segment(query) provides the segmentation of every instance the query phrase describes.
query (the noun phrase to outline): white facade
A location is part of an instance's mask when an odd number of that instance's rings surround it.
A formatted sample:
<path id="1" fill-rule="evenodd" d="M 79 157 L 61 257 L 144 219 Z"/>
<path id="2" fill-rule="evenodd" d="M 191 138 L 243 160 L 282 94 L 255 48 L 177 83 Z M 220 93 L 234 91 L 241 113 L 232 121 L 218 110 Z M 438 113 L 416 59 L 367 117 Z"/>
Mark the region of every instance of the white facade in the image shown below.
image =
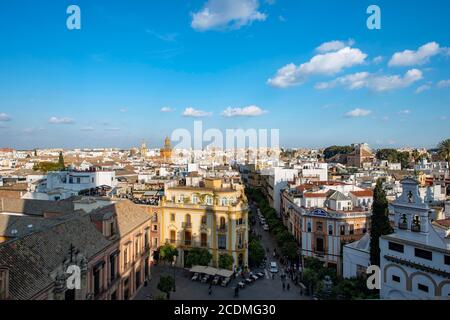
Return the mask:
<path id="1" fill-rule="evenodd" d="M 367 268 L 370 264 L 370 235 L 367 233 L 364 237 L 357 241 L 343 246 L 343 278 L 355 278 L 361 275 L 366 273 Z"/>
<path id="2" fill-rule="evenodd" d="M 281 190 L 287 186 L 288 181 L 292 181 L 298 173 L 298 169 L 291 169 L 279 167 L 275 167 L 270 169 L 269 174 L 269 190 L 268 191 L 273 200 L 273 207 L 279 215 L 280 211 L 281 195 Z"/>
<path id="3" fill-rule="evenodd" d="M 446 220 L 443 224 L 433 223 L 429 220 L 430 210 L 419 194 L 418 182 L 410 178 L 402 180 L 403 193 L 391 206 L 394 213 L 394 233 L 380 238 L 381 277 L 382 277 L 380 294 L 382 299 L 450 299 L 450 228 Z"/>
<path id="4" fill-rule="evenodd" d="M 78 192 L 84 190 L 94 188 L 101 186 L 108 186 L 113 188 L 116 186 L 117 182 L 115 178 L 115 171 L 95 171 L 91 172 L 65 171 L 60 172 L 52 172 L 48 173 L 47 178 L 46 191 L 50 191 L 59 188 Z"/>

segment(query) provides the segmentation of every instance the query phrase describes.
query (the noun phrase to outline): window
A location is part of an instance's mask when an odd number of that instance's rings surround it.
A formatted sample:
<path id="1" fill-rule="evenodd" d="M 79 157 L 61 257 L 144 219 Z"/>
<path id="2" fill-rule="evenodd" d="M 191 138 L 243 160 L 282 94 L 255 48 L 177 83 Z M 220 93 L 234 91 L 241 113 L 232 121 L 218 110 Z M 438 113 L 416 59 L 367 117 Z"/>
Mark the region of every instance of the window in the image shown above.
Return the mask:
<path id="1" fill-rule="evenodd" d="M 430 251 L 424 250 L 417 248 L 415 248 L 415 256 L 420 258 L 432 261 L 432 252 Z"/>
<path id="2" fill-rule="evenodd" d="M 226 224 L 225 219 L 226 218 L 222 217 L 220 219 L 220 229 L 224 229 L 226 228 Z"/>
<path id="3" fill-rule="evenodd" d="M 450 265 L 450 256 L 448 255 L 444 255 L 444 264 L 449 265 Z"/>
<path id="4" fill-rule="evenodd" d="M 202 233 L 201 236 L 201 247 L 207 247 L 207 235 L 206 233 Z"/>
<path id="5" fill-rule="evenodd" d="M 175 222 L 175 215 L 176 214 L 172 213 L 170 215 L 170 220 L 171 222 Z"/>
<path id="6" fill-rule="evenodd" d="M 139 242 L 139 238 L 136 238 L 135 243 L 135 257 L 138 257 L 140 253 Z"/>
<path id="7" fill-rule="evenodd" d="M 154 224 L 156 225 L 153 225 L 153 231 L 157 232 L 158 228 L 158 225 Z"/>
<path id="8" fill-rule="evenodd" d="M 185 219 L 185 225 L 186 227 L 190 227 L 191 225 L 191 216 L 190 214 L 186 214 Z"/>
<path id="9" fill-rule="evenodd" d="M 176 241 L 176 232 L 175 230 L 171 230 L 170 233 L 170 243 L 174 244 Z"/>
<path id="10" fill-rule="evenodd" d="M 400 244 L 393 242 L 389 242 L 388 246 L 389 248 L 389 250 L 398 252 L 403 253 L 404 253 L 404 246 Z"/>
<path id="11" fill-rule="evenodd" d="M 218 249 L 223 250 L 227 249 L 226 248 L 226 235 L 219 235 L 218 238 Z"/>
<path id="12" fill-rule="evenodd" d="M 198 203 L 198 199 L 197 195 L 193 195 L 192 198 L 192 202 L 193 204 L 197 204 Z"/>
<path id="13" fill-rule="evenodd" d="M 228 206 L 228 199 L 226 198 L 222 198 L 221 201 L 222 206 Z"/>
<path id="14" fill-rule="evenodd" d="M 311 222 L 308 222 L 307 225 L 307 232 L 311 232 Z"/>
<path id="15" fill-rule="evenodd" d="M 190 231 L 186 231 L 185 234 L 185 245 L 190 246 L 191 244 L 191 233 Z"/>
<path id="16" fill-rule="evenodd" d="M 128 249 L 127 245 L 124 249 L 124 265 L 125 269 L 127 268 L 129 261 L 128 253 Z"/>
<path id="17" fill-rule="evenodd" d="M 418 284 L 418 290 L 425 292 L 429 293 L 427 292 L 429 292 L 429 287 L 425 285 L 421 284 Z"/>
<path id="18" fill-rule="evenodd" d="M 316 225 L 316 231 L 321 232 L 323 231 L 323 223 L 321 222 L 317 222 Z"/>
<path id="19" fill-rule="evenodd" d="M 321 238 L 317 238 L 316 241 L 316 252 L 323 253 L 324 251 L 324 240 Z"/>
<path id="20" fill-rule="evenodd" d="M 201 222 L 202 224 L 206 225 L 207 223 L 207 218 L 205 214 L 203 217 L 202 215 Z"/>
<path id="21" fill-rule="evenodd" d="M 340 235 L 345 235 L 345 225 L 341 225 L 340 228 Z"/>
<path id="22" fill-rule="evenodd" d="M 331 235 L 329 236 L 333 235 L 333 227 L 334 226 L 330 225 L 328 227 L 328 235 Z"/>
<path id="23" fill-rule="evenodd" d="M 399 283 L 400 283 L 400 277 L 395 275 L 392 275 L 392 281 Z"/>
<path id="24" fill-rule="evenodd" d="M 213 203 L 213 198 L 211 196 L 207 196 L 206 199 L 207 206 L 208 205 L 212 205 Z"/>
<path id="25" fill-rule="evenodd" d="M 110 257 L 110 281 L 112 281 L 116 279 L 116 254 L 112 254 Z"/>
<path id="26" fill-rule="evenodd" d="M 354 234 L 354 225 L 350 225 L 349 228 L 349 234 L 352 235 Z"/>

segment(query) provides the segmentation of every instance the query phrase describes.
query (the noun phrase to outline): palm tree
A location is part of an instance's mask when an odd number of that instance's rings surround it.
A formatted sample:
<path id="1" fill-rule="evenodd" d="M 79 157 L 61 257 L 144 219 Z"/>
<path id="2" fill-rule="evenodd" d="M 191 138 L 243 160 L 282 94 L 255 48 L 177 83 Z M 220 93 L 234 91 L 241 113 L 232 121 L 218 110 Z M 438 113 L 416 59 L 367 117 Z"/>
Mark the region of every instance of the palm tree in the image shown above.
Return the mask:
<path id="1" fill-rule="evenodd" d="M 446 161 L 450 162 L 450 139 L 446 139 L 439 143 L 438 147 L 439 153 L 440 156 L 443 157 Z"/>

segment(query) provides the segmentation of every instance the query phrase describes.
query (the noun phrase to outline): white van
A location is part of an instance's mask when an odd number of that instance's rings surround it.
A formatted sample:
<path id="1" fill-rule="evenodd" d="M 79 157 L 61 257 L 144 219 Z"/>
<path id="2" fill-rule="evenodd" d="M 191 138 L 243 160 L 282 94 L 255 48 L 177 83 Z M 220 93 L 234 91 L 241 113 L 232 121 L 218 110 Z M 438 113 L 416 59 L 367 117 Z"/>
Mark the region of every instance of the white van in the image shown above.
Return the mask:
<path id="1" fill-rule="evenodd" d="M 270 268 L 269 271 L 272 273 L 278 273 L 278 269 L 277 264 L 276 262 L 271 262 L 270 264 Z"/>

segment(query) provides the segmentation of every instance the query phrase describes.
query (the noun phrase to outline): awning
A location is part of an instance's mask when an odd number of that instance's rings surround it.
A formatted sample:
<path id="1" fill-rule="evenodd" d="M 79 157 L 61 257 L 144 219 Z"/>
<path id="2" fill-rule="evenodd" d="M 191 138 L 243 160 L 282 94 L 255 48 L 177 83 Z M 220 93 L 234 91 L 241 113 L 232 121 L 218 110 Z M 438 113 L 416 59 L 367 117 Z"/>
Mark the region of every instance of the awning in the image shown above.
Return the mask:
<path id="1" fill-rule="evenodd" d="M 222 277 L 229 278 L 233 275 L 233 271 L 222 269 L 218 269 L 216 274 Z"/>
<path id="2" fill-rule="evenodd" d="M 197 273 L 204 273 L 204 270 L 207 268 L 204 266 L 193 266 L 190 270 L 190 272 Z"/>
<path id="3" fill-rule="evenodd" d="M 202 272 L 202 273 L 213 276 L 217 274 L 216 273 L 219 271 L 215 268 L 211 267 L 206 267 Z"/>

